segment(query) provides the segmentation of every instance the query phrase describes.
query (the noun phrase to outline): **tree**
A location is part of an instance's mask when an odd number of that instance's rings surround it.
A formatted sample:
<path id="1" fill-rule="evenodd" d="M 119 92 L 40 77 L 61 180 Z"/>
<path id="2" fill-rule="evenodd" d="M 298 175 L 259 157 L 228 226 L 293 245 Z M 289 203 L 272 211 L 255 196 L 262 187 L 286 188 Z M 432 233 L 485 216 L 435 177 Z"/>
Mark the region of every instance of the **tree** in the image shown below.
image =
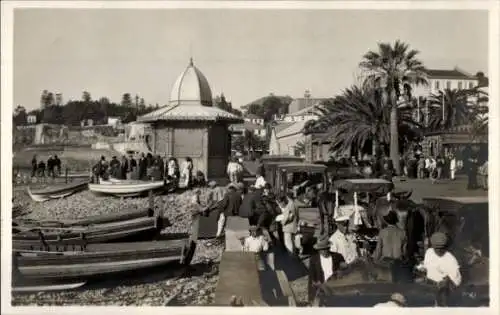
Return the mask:
<path id="1" fill-rule="evenodd" d="M 139 108 L 142 110 L 145 110 L 146 108 L 146 106 L 144 98 L 140 98 L 139 104 Z"/>
<path id="2" fill-rule="evenodd" d="M 390 131 L 390 156 L 393 161 L 397 174 L 401 173 L 399 161 L 398 108 L 398 101 L 401 95 L 405 93 L 411 92 L 411 86 L 416 85 L 427 84 L 425 68 L 421 61 L 416 58 L 419 52 L 416 50 L 410 50 L 408 45 L 398 40 L 392 45 L 388 43 L 378 43 L 378 51 L 370 51 L 365 54 L 360 64 L 361 69 L 367 74 L 367 83 L 373 87 L 381 89 L 385 94 L 384 100 L 386 104 L 390 109 L 391 126 Z"/>
<path id="3" fill-rule="evenodd" d="M 325 101 L 322 106 L 317 108 L 317 112 L 320 116 L 319 120 L 305 125 L 311 130 L 319 130 L 326 131 L 328 140 L 331 142 L 332 149 L 348 150 L 353 147 L 360 149 L 364 147 L 368 142 L 372 142 L 372 153 L 379 153 L 381 145 L 388 145 L 391 141 L 391 109 L 385 105 L 377 91 L 366 87 L 362 88 L 356 86 L 347 89 L 340 95 L 330 100 Z M 400 137 L 397 142 L 408 143 L 418 136 L 418 125 L 413 122 L 411 110 L 404 108 L 398 112 L 398 134 Z"/>
<path id="4" fill-rule="evenodd" d="M 15 126 L 28 124 L 27 123 L 27 115 L 26 110 L 23 106 L 19 105 L 15 108 L 13 116 L 13 123 Z"/>
<path id="5" fill-rule="evenodd" d="M 478 87 L 484 87 L 489 86 L 489 81 L 488 77 L 485 76 L 484 72 L 479 71 L 479 72 L 476 73 L 476 77 L 478 80 Z"/>
<path id="6" fill-rule="evenodd" d="M 121 104 L 122 106 L 127 107 L 132 107 L 132 101 L 130 93 L 124 93 L 122 97 Z"/>
<path id="7" fill-rule="evenodd" d="M 82 101 L 86 103 L 88 103 L 92 101 L 92 99 L 90 93 L 86 91 L 85 90 L 82 94 Z"/>
<path id="8" fill-rule="evenodd" d="M 216 97 L 214 101 L 214 106 L 220 109 L 224 110 L 233 114 L 241 117 L 242 115 L 241 111 L 232 107 L 232 103 L 227 101 L 223 93 L 221 93 L 221 95 Z"/>
<path id="9" fill-rule="evenodd" d="M 471 90 L 445 89 L 444 91 L 440 91 L 436 94 L 432 94 L 428 99 L 429 103 L 429 130 L 446 129 L 460 125 L 469 124 L 474 118 L 475 113 L 473 108 L 474 104 L 470 100 L 473 93 Z"/>

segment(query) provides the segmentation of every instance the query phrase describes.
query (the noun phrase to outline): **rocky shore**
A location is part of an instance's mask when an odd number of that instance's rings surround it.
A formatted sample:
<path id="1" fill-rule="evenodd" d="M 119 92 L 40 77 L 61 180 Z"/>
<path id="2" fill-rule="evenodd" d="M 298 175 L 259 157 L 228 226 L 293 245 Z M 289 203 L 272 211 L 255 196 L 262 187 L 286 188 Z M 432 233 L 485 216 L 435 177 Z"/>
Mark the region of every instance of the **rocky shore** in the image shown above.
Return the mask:
<path id="1" fill-rule="evenodd" d="M 76 290 L 60 292 L 43 292 L 31 294 L 23 294 L 17 293 L 12 295 L 12 304 L 20 306 L 77 305 L 156 306 L 208 305 L 213 301 L 218 278 L 218 266 L 222 252 L 222 246 L 211 245 L 204 241 L 199 241 L 192 263 L 189 270 L 184 270 L 175 265 L 163 267 L 163 269 L 141 274 L 135 274 L 117 279 L 107 279 L 90 283 Z M 60 200 L 53 200 L 41 203 L 32 202 L 25 189 L 14 189 L 14 208 L 19 213 L 23 213 L 22 218 L 38 219 L 45 220 L 76 219 L 94 215 L 138 209 L 143 209 L 149 205 L 148 198 L 133 198 L 122 201 L 117 198 L 106 196 L 97 196 L 89 191 L 84 191 Z M 191 212 L 197 210 L 198 206 L 190 204 L 194 191 L 188 191 L 181 194 L 174 194 L 154 197 L 154 204 L 163 210 L 163 215 L 171 221 L 172 226 L 166 228 L 162 233 L 176 233 L 189 232 L 191 221 Z M 202 201 L 207 191 L 202 190 Z"/>

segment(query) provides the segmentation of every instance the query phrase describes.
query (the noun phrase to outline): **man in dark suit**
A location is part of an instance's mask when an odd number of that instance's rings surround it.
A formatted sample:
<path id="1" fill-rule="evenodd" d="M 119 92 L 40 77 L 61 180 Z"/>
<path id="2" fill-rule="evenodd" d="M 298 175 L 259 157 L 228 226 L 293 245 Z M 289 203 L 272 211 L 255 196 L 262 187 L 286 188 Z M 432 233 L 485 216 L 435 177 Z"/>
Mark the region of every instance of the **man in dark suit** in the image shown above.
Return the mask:
<path id="1" fill-rule="evenodd" d="M 144 154 L 145 153 L 142 153 L 138 163 L 139 165 L 139 179 L 141 180 L 145 180 L 147 175 L 148 160 L 146 158 Z"/>
<path id="2" fill-rule="evenodd" d="M 329 250 L 330 246 L 330 241 L 326 238 L 320 238 L 314 246 L 315 251 L 310 259 L 308 289 L 309 302 L 312 304 L 314 302 L 322 304 L 318 299 L 320 299 L 321 287 L 334 273 L 338 264 Z"/>
<path id="3" fill-rule="evenodd" d="M 255 190 L 255 186 L 249 186 L 247 194 L 243 198 L 242 203 L 239 210 L 239 216 L 243 218 L 248 218 L 249 224 L 251 226 L 256 226 L 258 222 L 258 217 L 256 213 L 257 200 L 258 196 Z"/>
<path id="4" fill-rule="evenodd" d="M 226 222 L 226 218 L 229 216 L 233 216 L 238 215 L 239 210 L 241 203 L 241 197 L 239 193 L 237 193 L 237 188 L 234 184 L 230 183 L 227 187 L 227 191 L 223 199 L 209 207 L 205 211 L 209 212 L 213 211 L 217 211 L 219 213 L 218 226 L 217 237 L 220 237 L 224 235 L 224 233 Z"/>

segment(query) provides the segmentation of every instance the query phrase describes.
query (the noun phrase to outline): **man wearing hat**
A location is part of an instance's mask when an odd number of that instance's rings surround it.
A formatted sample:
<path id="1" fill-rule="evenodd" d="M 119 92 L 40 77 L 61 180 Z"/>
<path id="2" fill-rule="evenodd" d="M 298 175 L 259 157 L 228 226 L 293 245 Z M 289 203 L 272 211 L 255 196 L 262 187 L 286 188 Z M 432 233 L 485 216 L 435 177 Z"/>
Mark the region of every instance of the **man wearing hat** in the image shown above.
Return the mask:
<path id="1" fill-rule="evenodd" d="M 422 264 L 416 267 L 418 270 L 426 273 L 426 281 L 437 286 L 436 306 L 447 306 L 448 298 L 451 290 L 459 286 L 462 280 L 459 264 L 453 254 L 447 250 L 448 241 L 447 234 L 440 232 L 436 232 L 431 237 L 431 248 L 427 249 Z"/>
<path id="2" fill-rule="evenodd" d="M 256 180 L 254 185 L 256 189 L 263 189 L 266 184 L 266 181 L 262 172 L 258 170 L 256 173 Z"/>
<path id="3" fill-rule="evenodd" d="M 329 249 L 331 245 L 327 238 L 320 238 L 314 246 L 315 252 L 311 257 L 310 261 L 309 272 L 308 284 L 309 302 L 312 303 L 318 296 L 320 292 L 321 286 L 324 283 L 334 274 L 335 266 L 335 262 L 333 257 Z"/>
<path id="4" fill-rule="evenodd" d="M 391 296 L 389 301 L 384 303 L 379 303 L 373 306 L 376 307 L 402 307 L 406 306 L 406 299 L 402 294 L 398 293 L 393 293 Z"/>
<path id="5" fill-rule="evenodd" d="M 348 215 L 343 215 L 335 218 L 337 229 L 332 235 L 329 240 L 331 245 L 330 250 L 331 252 L 340 254 L 343 258 L 343 262 L 348 265 L 355 261 L 359 256 L 358 248 L 353 234 L 349 233 L 348 229 L 350 216 Z"/>

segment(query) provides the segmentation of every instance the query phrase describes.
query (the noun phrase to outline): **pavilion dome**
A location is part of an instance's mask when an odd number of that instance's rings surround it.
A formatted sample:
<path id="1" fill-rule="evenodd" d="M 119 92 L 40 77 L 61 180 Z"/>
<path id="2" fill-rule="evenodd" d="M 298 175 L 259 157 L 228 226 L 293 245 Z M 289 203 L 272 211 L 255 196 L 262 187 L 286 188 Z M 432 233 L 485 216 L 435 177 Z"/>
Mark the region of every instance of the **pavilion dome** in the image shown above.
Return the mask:
<path id="1" fill-rule="evenodd" d="M 194 65 L 192 58 L 191 58 L 190 62 L 186 69 L 179 75 L 172 88 L 170 96 L 169 105 L 173 106 L 182 105 L 195 105 L 212 106 L 212 93 L 208 81 L 201 71 L 196 67 Z"/>

